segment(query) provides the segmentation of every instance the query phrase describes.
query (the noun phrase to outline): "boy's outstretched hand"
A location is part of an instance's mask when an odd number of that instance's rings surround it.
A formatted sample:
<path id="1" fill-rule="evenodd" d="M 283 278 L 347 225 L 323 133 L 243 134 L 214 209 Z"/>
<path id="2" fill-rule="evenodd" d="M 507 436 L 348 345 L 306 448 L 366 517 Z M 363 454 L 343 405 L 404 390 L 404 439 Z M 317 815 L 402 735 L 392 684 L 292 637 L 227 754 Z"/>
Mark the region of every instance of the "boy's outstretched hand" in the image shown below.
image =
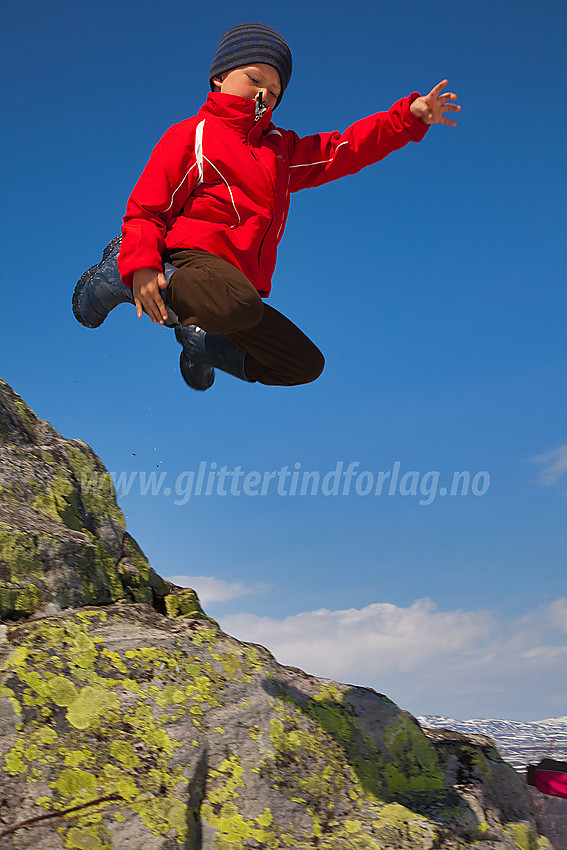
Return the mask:
<path id="1" fill-rule="evenodd" d="M 133 279 L 133 294 L 138 316 L 141 319 L 144 310 L 154 323 L 164 324 L 168 317 L 164 302 L 160 290 L 167 287 L 167 282 L 162 272 L 149 268 L 136 270 Z"/>
<path id="2" fill-rule="evenodd" d="M 428 95 L 419 97 L 410 105 L 410 109 L 413 114 L 429 125 L 436 123 L 441 123 L 450 126 L 457 126 L 456 122 L 444 117 L 443 113 L 447 111 L 460 111 L 461 107 L 459 105 L 448 102 L 456 100 L 457 94 L 449 92 L 440 95 L 443 88 L 448 85 L 448 80 L 445 79 L 436 85 Z"/>

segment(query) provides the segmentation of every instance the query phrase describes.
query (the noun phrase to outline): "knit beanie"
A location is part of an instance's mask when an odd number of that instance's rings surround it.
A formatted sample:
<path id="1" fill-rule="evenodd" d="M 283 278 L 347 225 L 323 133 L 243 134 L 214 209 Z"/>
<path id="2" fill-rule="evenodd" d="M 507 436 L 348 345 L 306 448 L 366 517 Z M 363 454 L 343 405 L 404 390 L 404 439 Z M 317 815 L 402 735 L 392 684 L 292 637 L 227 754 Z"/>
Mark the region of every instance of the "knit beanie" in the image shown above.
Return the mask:
<path id="1" fill-rule="evenodd" d="M 221 75 L 238 67 L 256 63 L 266 64 L 275 68 L 279 75 L 282 89 L 276 104 L 278 105 L 290 80 L 292 69 L 292 58 L 290 49 L 284 38 L 277 32 L 267 25 L 256 23 L 249 23 L 236 26 L 225 32 L 221 39 L 213 60 L 209 74 L 211 90 L 214 90 L 213 78 Z"/>

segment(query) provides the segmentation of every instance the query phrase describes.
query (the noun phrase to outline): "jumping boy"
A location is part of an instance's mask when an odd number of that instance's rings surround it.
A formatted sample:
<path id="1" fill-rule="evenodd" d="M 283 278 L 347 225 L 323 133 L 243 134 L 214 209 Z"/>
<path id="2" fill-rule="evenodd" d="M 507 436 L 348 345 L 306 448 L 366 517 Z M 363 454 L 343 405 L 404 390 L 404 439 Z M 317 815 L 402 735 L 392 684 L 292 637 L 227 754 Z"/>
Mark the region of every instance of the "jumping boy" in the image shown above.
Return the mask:
<path id="1" fill-rule="evenodd" d="M 425 97 L 416 92 L 394 104 L 390 110 L 359 120 L 344 132 L 324 133 L 300 138 L 296 133 L 276 127 L 270 120 L 289 82 L 292 70 L 291 51 L 282 36 L 263 24 L 245 24 L 230 29 L 222 37 L 209 72 L 211 92 L 196 116 L 171 127 L 157 144 L 128 201 L 122 232 L 105 250 L 102 262 L 85 273 L 74 290 L 73 307 L 76 318 L 87 327 L 98 327 L 117 303 L 134 302 L 139 318 L 145 311 L 154 323 L 173 325 L 182 350 L 180 361 L 182 377 L 193 389 L 204 390 L 213 384 L 215 367 L 247 381 L 290 386 L 314 381 L 323 370 L 324 358 L 316 346 L 288 319 L 262 300 L 269 295 L 278 245 L 284 229 L 291 192 L 317 186 L 362 169 L 412 141 L 420 141 L 434 122 L 456 127 L 443 113 L 460 110 L 454 93 L 441 93 L 448 81 L 442 81 Z"/>

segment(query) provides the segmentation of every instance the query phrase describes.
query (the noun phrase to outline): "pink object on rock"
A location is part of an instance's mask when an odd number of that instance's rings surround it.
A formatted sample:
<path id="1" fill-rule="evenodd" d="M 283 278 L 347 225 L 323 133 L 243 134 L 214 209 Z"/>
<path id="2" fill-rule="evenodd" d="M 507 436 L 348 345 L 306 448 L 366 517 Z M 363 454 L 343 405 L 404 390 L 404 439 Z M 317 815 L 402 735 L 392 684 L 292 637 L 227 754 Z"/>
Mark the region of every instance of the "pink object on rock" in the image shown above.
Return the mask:
<path id="1" fill-rule="evenodd" d="M 528 765 L 527 772 L 527 784 L 535 786 L 537 790 L 545 794 L 553 796 L 567 798 L 567 762 L 561 762 L 549 758 L 545 758 L 536 765 Z"/>

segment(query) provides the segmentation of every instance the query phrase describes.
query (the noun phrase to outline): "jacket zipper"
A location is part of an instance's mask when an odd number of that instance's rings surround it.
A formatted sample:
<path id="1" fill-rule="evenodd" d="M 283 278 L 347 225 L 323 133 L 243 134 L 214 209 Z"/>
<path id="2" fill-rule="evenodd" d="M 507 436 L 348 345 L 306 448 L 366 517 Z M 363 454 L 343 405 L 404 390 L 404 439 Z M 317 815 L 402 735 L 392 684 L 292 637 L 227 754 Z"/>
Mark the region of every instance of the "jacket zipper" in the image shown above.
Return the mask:
<path id="1" fill-rule="evenodd" d="M 269 224 L 262 238 L 258 251 L 258 273 L 256 277 L 259 275 L 261 268 L 261 259 L 263 246 L 269 232 L 272 228 L 274 223 L 274 218 L 272 216 Z M 262 93 L 259 92 L 256 106 L 255 123 L 260 119 L 267 108 L 262 104 Z M 253 151 L 253 147 L 250 143 L 249 138 L 251 130 L 249 131 L 246 137 L 246 141 L 252 155 L 261 171 L 265 173 L 265 168 Z M 268 184 L 271 184 L 275 197 L 275 186 L 268 172 L 266 177 Z M 276 238 L 276 243 L 281 229 L 281 225 Z"/>
<path id="2" fill-rule="evenodd" d="M 257 96 L 255 108 L 255 122 L 261 119 L 265 111 L 267 111 L 267 107 L 263 104 L 262 100 L 263 96 L 261 90 Z"/>

